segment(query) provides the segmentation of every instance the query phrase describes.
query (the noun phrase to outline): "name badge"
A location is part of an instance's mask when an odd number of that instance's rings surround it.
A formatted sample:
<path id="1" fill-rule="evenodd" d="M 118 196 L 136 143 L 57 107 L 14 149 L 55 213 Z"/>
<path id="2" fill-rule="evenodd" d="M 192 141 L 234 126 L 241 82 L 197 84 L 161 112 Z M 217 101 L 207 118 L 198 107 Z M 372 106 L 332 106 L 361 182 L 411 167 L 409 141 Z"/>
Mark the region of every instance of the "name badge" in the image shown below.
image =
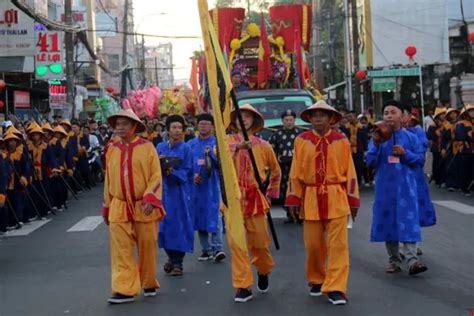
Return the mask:
<path id="1" fill-rule="evenodd" d="M 206 161 L 203 159 L 198 159 L 197 164 L 200 166 L 205 165 Z"/>
<path id="2" fill-rule="evenodd" d="M 393 164 L 399 164 L 400 162 L 400 157 L 396 156 L 388 156 L 388 163 Z"/>

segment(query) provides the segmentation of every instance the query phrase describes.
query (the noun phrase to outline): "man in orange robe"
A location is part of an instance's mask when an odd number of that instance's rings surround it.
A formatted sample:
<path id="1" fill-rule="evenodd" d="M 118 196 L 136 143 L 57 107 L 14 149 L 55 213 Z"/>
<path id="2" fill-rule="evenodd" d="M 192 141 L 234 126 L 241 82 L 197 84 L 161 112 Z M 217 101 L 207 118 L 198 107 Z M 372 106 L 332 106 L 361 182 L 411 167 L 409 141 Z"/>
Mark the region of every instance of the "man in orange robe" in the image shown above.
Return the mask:
<path id="1" fill-rule="evenodd" d="M 307 277 L 311 287 L 310 296 L 321 296 L 324 292 L 333 304 L 346 304 L 347 283 L 349 274 L 349 258 L 347 224 L 349 214 L 355 217 L 360 203 L 358 190 L 357 177 L 352 158 L 350 143 L 343 134 L 330 128 L 341 119 L 341 114 L 323 101 L 320 101 L 301 113 L 301 119 L 312 124 L 313 130 L 301 134 L 296 138 L 287 197 L 285 204 L 289 206 L 297 206 L 301 208 L 300 215 L 304 221 L 304 240 L 306 252 L 306 267 Z"/>
<path id="2" fill-rule="evenodd" d="M 231 118 L 238 130 L 238 134 L 230 135 L 229 144 L 232 153 L 242 197 L 242 207 L 246 231 L 248 248 L 252 256 L 252 263 L 256 266 L 258 274 L 258 290 L 263 293 L 267 292 L 269 288 L 269 275 L 273 269 L 274 263 L 270 250 L 270 239 L 267 227 L 266 216 L 270 208 L 272 198 L 278 199 L 279 195 L 279 188 L 281 177 L 281 170 L 271 145 L 264 140 L 253 135 L 263 129 L 264 123 L 262 115 L 250 105 L 244 105 L 240 107 L 245 126 L 251 140 L 245 143 L 240 126 L 236 120 L 236 115 L 235 111 L 231 113 Z M 263 182 L 267 177 L 269 184 L 265 195 L 259 189 L 249 155 L 249 149 L 253 150 L 260 177 Z M 236 297 L 237 302 L 246 301 L 252 298 L 251 289 L 240 289 Z"/>
<path id="3" fill-rule="evenodd" d="M 139 294 L 142 287 L 146 297 L 156 295 L 159 284 L 156 278 L 156 268 L 158 224 L 165 214 L 162 204 L 162 179 L 159 158 L 152 143 L 136 136 L 136 134 L 144 131 L 145 127 L 132 110 L 125 110 L 107 119 L 120 139 L 114 141 L 107 150 L 103 213 L 104 221 L 109 225 L 112 273 L 112 295 L 107 302 L 114 304 L 133 302 L 135 296 Z M 135 246 L 138 250 L 138 263 L 135 257 Z"/>

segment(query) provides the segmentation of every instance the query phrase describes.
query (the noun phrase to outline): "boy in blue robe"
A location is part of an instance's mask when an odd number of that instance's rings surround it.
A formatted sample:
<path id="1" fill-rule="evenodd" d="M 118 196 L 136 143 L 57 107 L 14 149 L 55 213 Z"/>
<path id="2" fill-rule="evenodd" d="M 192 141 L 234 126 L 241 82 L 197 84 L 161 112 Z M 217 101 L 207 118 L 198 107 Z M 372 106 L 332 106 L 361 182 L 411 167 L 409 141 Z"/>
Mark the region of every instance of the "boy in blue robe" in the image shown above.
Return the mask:
<path id="1" fill-rule="evenodd" d="M 204 113 L 197 116 L 197 124 L 199 132 L 199 137 L 193 139 L 188 142 L 193 154 L 193 170 L 194 174 L 193 197 L 193 203 L 195 215 L 194 227 L 198 232 L 202 253 L 198 260 L 201 261 L 213 260 L 220 263 L 226 256 L 222 249 L 223 245 L 222 238 L 222 216 L 220 212 L 220 202 L 221 196 L 220 187 L 219 168 L 216 153 L 216 139 L 213 134 L 214 120 L 211 114 Z"/>
<path id="2" fill-rule="evenodd" d="M 192 153 L 188 144 L 184 142 L 184 132 L 185 122 L 183 117 L 179 115 L 172 115 L 167 118 L 166 124 L 166 128 L 169 134 L 169 140 L 158 144 L 156 148 L 160 158 L 163 177 L 163 203 L 166 213 L 165 219 L 160 222 L 159 235 L 159 247 L 164 249 L 168 256 L 168 261 L 163 268 L 165 272 L 174 276 L 181 276 L 183 273 L 183 260 L 186 252 L 193 253 L 194 235 L 194 219 L 191 199 L 192 195 Z"/>
<path id="3" fill-rule="evenodd" d="M 376 168 L 376 181 L 371 232 L 371 242 L 385 242 L 389 258 L 389 264 L 386 273 L 395 273 L 401 271 L 401 259 L 399 249 L 399 242 L 403 247 L 410 275 L 421 273 L 427 270 L 426 266 L 419 261 L 416 251 L 416 243 L 421 241 L 421 233 L 418 198 L 417 193 L 416 168 L 420 165 L 423 158 L 418 153 L 420 145 L 416 136 L 402 127 L 403 106 L 398 102 L 393 100 L 385 103 L 383 109 L 384 121 L 391 131 L 391 137 L 383 143 L 379 133 L 375 132 L 368 149 L 367 158 L 367 165 Z"/>

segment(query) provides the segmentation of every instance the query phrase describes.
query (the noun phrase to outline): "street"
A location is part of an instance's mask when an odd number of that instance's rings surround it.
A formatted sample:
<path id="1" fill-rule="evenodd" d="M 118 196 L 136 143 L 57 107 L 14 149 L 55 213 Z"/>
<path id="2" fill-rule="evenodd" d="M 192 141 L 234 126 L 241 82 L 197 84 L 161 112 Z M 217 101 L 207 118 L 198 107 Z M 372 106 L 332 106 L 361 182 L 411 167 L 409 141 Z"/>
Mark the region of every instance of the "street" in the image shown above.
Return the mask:
<path id="1" fill-rule="evenodd" d="M 349 303 L 346 307 L 331 306 L 324 297 L 310 297 L 306 287 L 301 225 L 283 225 L 283 211 L 278 207 L 274 207 L 273 212 L 282 250 L 273 252 L 276 266 L 270 280 L 270 293 L 260 295 L 254 286 L 254 300 L 245 304 L 237 304 L 233 302 L 234 291 L 231 286 L 229 259 L 221 264 L 198 262 L 199 248 L 185 258 L 184 276 L 180 278 L 163 275 L 164 252 L 160 251 L 158 261 L 158 278 L 162 286 L 155 298 L 138 297 L 135 303 L 121 306 L 109 306 L 106 301 L 110 293 L 110 271 L 107 227 L 100 221 L 101 190 L 97 188 L 82 195 L 80 201 L 71 201 L 69 210 L 59 214 L 33 231 L 27 226 L 2 238 L 0 242 L 0 315 L 142 315 L 146 314 L 173 315 L 304 315 L 311 313 L 327 315 L 469 315 L 474 309 L 474 279 L 472 266 L 474 262 L 474 212 L 472 198 L 463 198 L 459 194 L 433 189 L 432 196 L 437 203 L 438 225 L 424 230 L 423 254 L 422 258 L 429 268 L 428 272 L 416 277 L 409 277 L 405 271 L 397 275 L 389 275 L 385 273 L 387 258 L 383 244 L 369 243 L 369 235 L 371 211 L 372 189 L 362 188 L 362 207 L 350 235 L 351 257 L 351 271 L 349 285 Z M 26 236 L 11 236 L 11 234 L 26 234 Z"/>

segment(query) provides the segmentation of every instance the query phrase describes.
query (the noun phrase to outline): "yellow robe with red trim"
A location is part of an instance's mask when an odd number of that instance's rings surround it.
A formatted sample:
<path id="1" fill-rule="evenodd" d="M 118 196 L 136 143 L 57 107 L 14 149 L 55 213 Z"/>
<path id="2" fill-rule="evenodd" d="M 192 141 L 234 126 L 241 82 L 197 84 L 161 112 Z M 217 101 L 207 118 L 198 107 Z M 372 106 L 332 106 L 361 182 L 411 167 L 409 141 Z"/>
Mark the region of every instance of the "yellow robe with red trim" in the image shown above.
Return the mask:
<path id="1" fill-rule="evenodd" d="M 289 206 L 301 206 L 302 210 L 300 216 L 306 220 L 325 220 L 337 218 L 349 215 L 351 206 L 356 208 L 360 206 L 357 178 L 353 162 L 350 144 L 346 137 L 341 133 L 331 130 L 322 138 L 313 131 L 309 131 L 299 135 L 295 140 L 293 161 L 290 173 L 289 187 L 285 204 Z"/>
<path id="2" fill-rule="evenodd" d="M 141 222 L 149 222 L 161 220 L 165 214 L 162 204 L 162 178 L 160 164 L 158 155 L 152 143 L 137 137 L 131 143 L 126 144 L 121 141 L 115 141 L 108 147 L 106 158 L 107 163 L 104 190 L 104 196 L 103 215 L 108 217 L 109 222 L 116 223 L 132 221 Z M 150 203 L 155 207 L 151 215 L 147 216 L 143 213 L 142 205 L 146 203 Z"/>
<path id="3" fill-rule="evenodd" d="M 269 210 L 269 205 L 265 197 L 258 187 L 254 174 L 249 155 L 248 150 L 236 150 L 237 144 L 243 141 L 243 137 L 236 134 L 234 135 L 229 135 L 229 144 L 233 157 L 234 165 L 236 169 L 240 189 L 242 196 L 242 208 L 245 218 L 266 214 Z M 252 150 L 254 154 L 260 176 L 263 182 L 267 177 L 266 173 L 268 169 L 270 176 L 266 196 L 275 199 L 279 198 L 279 189 L 281 178 L 281 170 L 272 147 L 269 143 L 262 139 L 251 135 L 250 139 L 253 145 Z"/>

